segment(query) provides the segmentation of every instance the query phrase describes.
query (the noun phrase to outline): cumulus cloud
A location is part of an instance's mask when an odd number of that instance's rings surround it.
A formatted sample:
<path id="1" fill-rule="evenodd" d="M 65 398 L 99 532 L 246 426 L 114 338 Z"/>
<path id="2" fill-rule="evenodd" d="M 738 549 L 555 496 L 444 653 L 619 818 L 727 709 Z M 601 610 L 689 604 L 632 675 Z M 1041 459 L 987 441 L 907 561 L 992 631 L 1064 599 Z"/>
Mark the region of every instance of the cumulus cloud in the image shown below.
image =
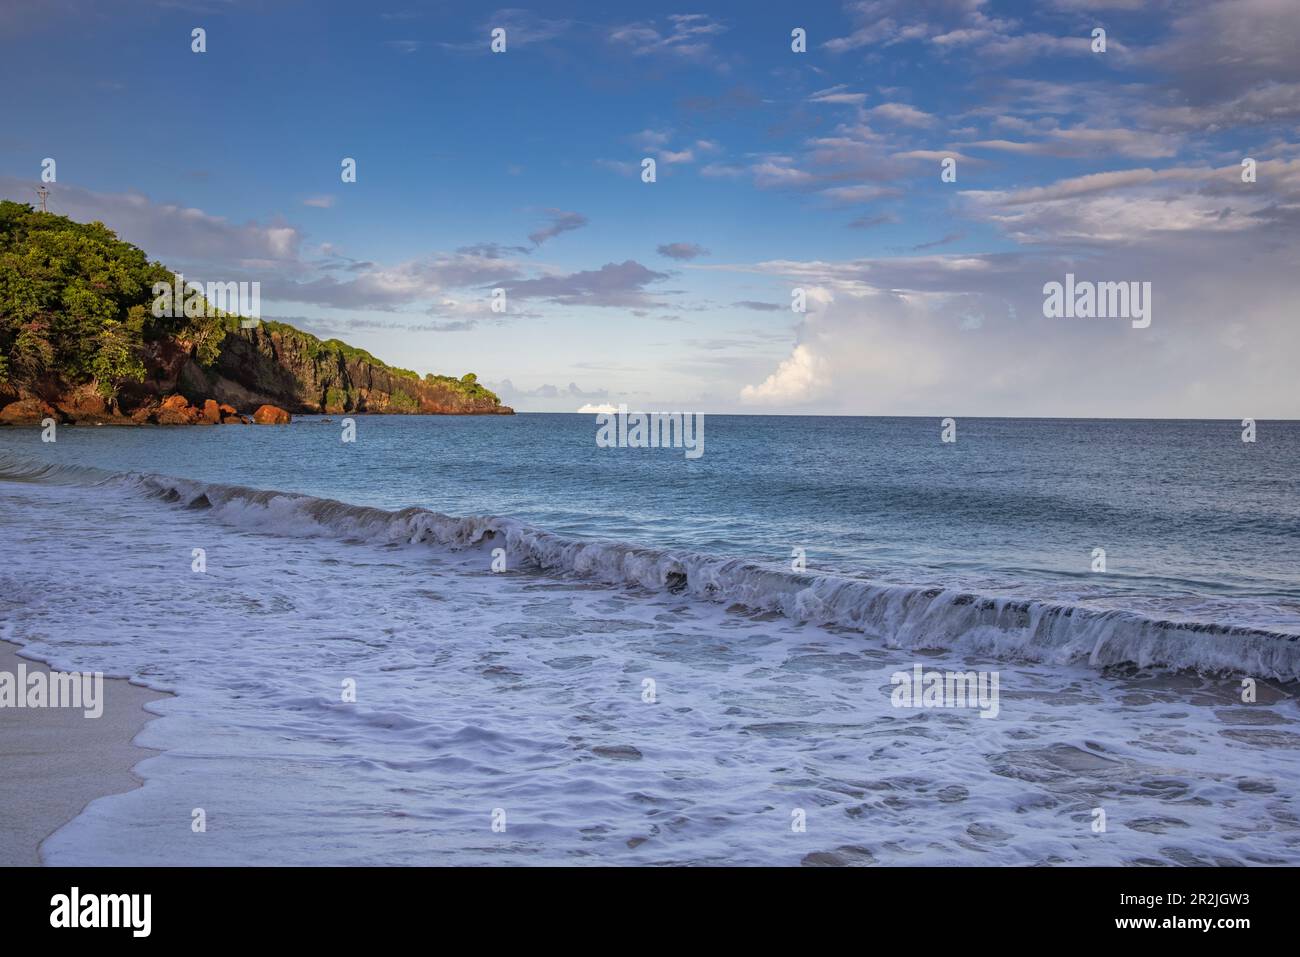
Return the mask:
<path id="1" fill-rule="evenodd" d="M 801 344 L 795 347 L 790 357 L 782 361 L 775 371 L 759 384 L 744 386 L 741 391 L 741 400 L 747 403 L 781 405 L 802 404 L 822 397 L 830 385 L 828 362 L 807 345 Z"/>
<path id="2" fill-rule="evenodd" d="M 1291 386 L 1290 362 L 1300 349 L 1300 327 L 1288 320 L 1298 291 L 1288 252 L 1300 223 L 1257 220 L 1251 228 L 1217 234 L 1196 230 L 1094 246 L 1081 253 L 1052 251 L 867 259 L 845 262 L 785 261 L 758 264 L 756 271 L 796 282 L 816 295 L 817 306 L 801 319 L 791 353 L 763 379 L 754 379 L 738 393 L 744 404 L 777 406 L 792 411 L 830 411 L 876 414 L 1220 417 L 1235 414 L 1284 419 L 1300 416 L 1300 396 Z M 1067 272 L 1086 282 L 1151 282 L 1152 322 L 1148 329 L 1134 329 L 1126 319 L 1051 319 L 1043 316 L 1044 284 L 1063 281 Z"/>

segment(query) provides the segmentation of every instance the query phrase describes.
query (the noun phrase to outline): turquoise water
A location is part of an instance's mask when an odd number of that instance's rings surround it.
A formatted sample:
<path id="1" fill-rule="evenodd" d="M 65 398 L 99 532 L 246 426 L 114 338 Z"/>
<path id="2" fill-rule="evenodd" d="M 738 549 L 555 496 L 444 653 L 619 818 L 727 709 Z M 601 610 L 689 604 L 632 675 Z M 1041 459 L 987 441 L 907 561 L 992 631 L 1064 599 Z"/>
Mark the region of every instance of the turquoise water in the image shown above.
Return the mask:
<path id="1" fill-rule="evenodd" d="M 290 428 L 62 428 L 54 444 L 42 444 L 37 429 L 0 431 L 0 450 L 53 462 L 154 473 L 306 494 L 384 508 L 425 507 L 448 515 L 507 515 L 563 535 L 696 551 L 787 567 L 802 548 L 809 570 L 894 582 L 1088 603 L 1192 619 L 1300 631 L 1300 422 L 1260 422 L 1255 444 L 1242 442 L 1240 423 L 1228 421 L 1053 420 L 968 419 L 957 422 L 957 442 L 944 444 L 938 419 L 744 416 L 707 416 L 704 455 L 691 461 L 680 449 L 597 448 L 593 416 L 530 414 L 511 417 L 360 417 L 355 444 L 341 443 L 341 420 L 300 416 Z M 1093 572 L 1096 548 L 1105 549 L 1105 574 Z"/>

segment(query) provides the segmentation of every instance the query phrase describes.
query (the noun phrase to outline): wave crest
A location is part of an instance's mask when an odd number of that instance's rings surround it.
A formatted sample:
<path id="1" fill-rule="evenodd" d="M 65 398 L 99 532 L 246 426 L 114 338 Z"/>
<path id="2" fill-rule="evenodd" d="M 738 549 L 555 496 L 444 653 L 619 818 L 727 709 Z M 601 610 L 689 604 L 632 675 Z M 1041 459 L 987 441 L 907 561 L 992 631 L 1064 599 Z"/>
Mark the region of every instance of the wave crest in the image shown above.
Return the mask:
<path id="1" fill-rule="evenodd" d="M 1050 663 L 1085 662 L 1098 667 L 1123 664 L 1216 673 L 1233 672 L 1288 681 L 1300 680 L 1300 635 L 1243 626 L 1158 619 L 1125 610 L 1106 610 L 1028 599 L 1000 598 L 941 588 L 876 583 L 830 575 L 799 574 L 745 560 L 611 542 L 567 538 L 504 516 L 452 517 L 415 506 L 393 511 L 283 491 L 264 490 L 143 473 L 113 473 L 89 467 L 30 463 L 0 457 L 0 481 L 95 485 L 112 482 L 187 508 L 209 508 L 218 520 L 271 533 L 330 536 L 380 543 L 428 544 L 444 548 L 505 547 L 513 568 L 533 568 L 550 574 L 688 595 L 693 598 L 781 614 L 793 620 L 846 628 L 878 638 L 890 646 L 913 649 L 950 649 Z"/>

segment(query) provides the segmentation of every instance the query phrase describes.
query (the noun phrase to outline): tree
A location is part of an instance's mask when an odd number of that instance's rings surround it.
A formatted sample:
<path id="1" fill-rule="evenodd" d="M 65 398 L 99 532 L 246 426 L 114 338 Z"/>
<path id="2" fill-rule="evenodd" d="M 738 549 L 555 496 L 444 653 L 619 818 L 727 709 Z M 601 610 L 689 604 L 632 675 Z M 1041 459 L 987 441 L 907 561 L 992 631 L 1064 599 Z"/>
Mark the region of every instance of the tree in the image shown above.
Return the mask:
<path id="1" fill-rule="evenodd" d="M 67 387 L 91 382 L 106 398 L 115 395 L 122 382 L 143 379 L 145 372 L 141 357 L 147 341 L 169 336 L 183 337 L 190 322 L 183 315 L 155 318 L 150 310 L 154 282 L 172 282 L 171 273 L 158 262 L 150 262 L 142 250 L 121 240 L 102 223 L 79 224 L 65 217 L 35 211 L 30 205 L 0 200 L 0 377 L 22 387 L 54 377 Z M 203 359 L 214 359 L 223 334 L 213 335 L 205 318 L 199 337 Z"/>

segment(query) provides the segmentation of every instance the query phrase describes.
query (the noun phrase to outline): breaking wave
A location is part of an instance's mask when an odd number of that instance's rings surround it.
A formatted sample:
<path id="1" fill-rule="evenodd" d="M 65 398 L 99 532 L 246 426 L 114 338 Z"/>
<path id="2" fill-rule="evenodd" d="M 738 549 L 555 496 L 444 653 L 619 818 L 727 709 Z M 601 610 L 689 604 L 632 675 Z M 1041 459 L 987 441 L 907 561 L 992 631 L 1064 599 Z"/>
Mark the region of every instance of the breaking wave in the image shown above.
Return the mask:
<path id="1" fill-rule="evenodd" d="M 1300 635 L 1240 625 L 1159 619 L 1126 610 L 1107 610 L 1022 598 L 1000 598 L 951 589 L 880 583 L 831 575 L 800 574 L 745 560 L 622 543 L 568 538 L 503 516 L 452 517 L 415 506 L 393 511 L 281 491 L 263 490 L 141 473 L 114 473 L 89 467 L 32 463 L 0 455 L 0 480 L 75 485 L 120 485 L 182 507 L 211 510 L 216 519 L 256 531 L 292 535 L 322 535 L 382 544 L 426 544 L 447 549 L 505 548 L 510 568 L 660 591 L 782 615 L 794 620 L 855 630 L 900 648 L 957 650 L 1050 663 L 1085 662 L 1098 667 L 1126 664 L 1214 673 L 1233 672 L 1288 681 L 1300 680 Z"/>

